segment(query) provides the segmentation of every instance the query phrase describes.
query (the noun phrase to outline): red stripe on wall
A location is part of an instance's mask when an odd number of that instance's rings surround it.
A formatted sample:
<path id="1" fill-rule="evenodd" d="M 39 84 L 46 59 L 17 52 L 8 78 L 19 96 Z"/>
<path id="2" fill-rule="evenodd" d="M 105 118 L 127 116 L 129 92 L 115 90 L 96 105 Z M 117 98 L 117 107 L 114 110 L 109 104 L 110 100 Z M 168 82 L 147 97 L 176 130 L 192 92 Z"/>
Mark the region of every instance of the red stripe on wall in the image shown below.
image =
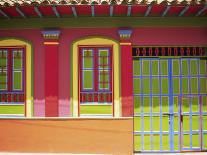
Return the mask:
<path id="1" fill-rule="evenodd" d="M 133 116 L 133 77 L 132 79 L 133 73 L 133 65 L 131 53 L 132 49 L 131 45 L 121 45 L 121 79 L 121 83 L 122 89 L 121 87 L 122 105 L 122 116 L 124 117 L 128 117 Z"/>
<path id="2" fill-rule="evenodd" d="M 45 113 L 46 117 L 58 117 L 58 45 L 45 45 L 45 101 L 46 99 L 45 108 Z"/>

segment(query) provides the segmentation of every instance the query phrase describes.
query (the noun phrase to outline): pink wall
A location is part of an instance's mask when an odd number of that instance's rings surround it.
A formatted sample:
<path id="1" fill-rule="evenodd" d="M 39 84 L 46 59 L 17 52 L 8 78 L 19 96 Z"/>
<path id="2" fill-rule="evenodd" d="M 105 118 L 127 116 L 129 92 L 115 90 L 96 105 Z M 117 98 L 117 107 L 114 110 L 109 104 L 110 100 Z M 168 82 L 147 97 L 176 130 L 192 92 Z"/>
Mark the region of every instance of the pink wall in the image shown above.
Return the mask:
<path id="1" fill-rule="evenodd" d="M 61 29 L 61 32 L 58 58 L 59 62 L 59 99 L 59 116 L 69 116 L 70 114 L 70 58 L 70 52 L 71 42 L 82 37 L 91 36 L 106 36 L 114 39 L 119 41 L 118 28 L 101 28 L 97 29 L 87 28 L 74 28 L 72 29 Z M 133 45 L 187 45 L 207 45 L 207 28 L 152 28 L 139 28 L 133 29 L 133 32 L 131 40 Z M 34 50 L 34 112 L 35 116 L 45 116 L 45 96 L 44 92 L 45 80 L 44 82 L 45 74 L 45 59 L 43 42 L 43 38 L 41 34 L 41 29 L 26 29 L 22 30 L 0 30 L 0 38 L 5 37 L 16 37 L 22 39 L 28 40 L 33 44 Z"/>

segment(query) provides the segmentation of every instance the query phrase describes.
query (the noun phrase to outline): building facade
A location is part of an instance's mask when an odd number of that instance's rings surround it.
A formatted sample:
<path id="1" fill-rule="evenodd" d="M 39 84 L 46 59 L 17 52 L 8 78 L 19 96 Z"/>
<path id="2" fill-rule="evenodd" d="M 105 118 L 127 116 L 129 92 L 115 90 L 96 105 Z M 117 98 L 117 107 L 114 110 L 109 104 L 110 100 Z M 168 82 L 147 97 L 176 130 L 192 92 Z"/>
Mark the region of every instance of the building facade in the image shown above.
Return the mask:
<path id="1" fill-rule="evenodd" d="M 133 120 L 133 150 L 144 152 L 171 152 L 194 151 L 207 151 L 207 146 L 207 54 L 207 24 L 206 19 L 207 11 L 206 2 L 181 2 L 177 3 L 157 2 L 112 2 L 62 1 L 22 1 L 17 3 L 2 1 L 0 9 L 0 110 L 1 118 L 54 118 L 106 118 L 111 119 L 128 117 Z"/>

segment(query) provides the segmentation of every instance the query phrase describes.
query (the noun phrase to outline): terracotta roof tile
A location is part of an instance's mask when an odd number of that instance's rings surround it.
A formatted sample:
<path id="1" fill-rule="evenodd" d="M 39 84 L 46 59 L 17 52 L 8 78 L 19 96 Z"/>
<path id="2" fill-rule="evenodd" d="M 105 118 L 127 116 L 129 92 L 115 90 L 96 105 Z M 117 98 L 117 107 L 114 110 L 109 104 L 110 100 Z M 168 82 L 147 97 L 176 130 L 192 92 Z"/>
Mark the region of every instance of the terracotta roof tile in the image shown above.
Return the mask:
<path id="1" fill-rule="evenodd" d="M 55 5 L 53 4 L 60 5 L 69 5 L 76 4 L 74 5 L 89 4 L 87 5 L 100 4 L 116 5 L 125 4 L 139 5 L 148 4 L 163 4 L 180 5 L 178 4 L 185 5 L 189 5 L 202 4 L 206 4 L 207 2 L 207 0 L 168 0 L 0 0 L 0 5 L 2 6 L 6 6 L 25 5 Z"/>

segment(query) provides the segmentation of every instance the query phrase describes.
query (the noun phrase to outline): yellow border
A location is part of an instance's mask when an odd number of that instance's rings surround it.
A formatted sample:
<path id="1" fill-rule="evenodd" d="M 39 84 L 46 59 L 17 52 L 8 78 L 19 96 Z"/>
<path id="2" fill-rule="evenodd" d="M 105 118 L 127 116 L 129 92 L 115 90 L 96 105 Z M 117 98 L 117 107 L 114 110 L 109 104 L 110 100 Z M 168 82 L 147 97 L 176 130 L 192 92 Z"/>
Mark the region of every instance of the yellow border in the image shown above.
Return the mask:
<path id="1" fill-rule="evenodd" d="M 72 57 L 73 69 L 72 67 L 73 79 L 72 77 L 73 81 L 72 80 L 73 86 L 72 91 L 73 91 L 72 95 L 73 113 L 73 117 L 78 117 L 78 64 L 78 46 L 91 45 L 91 46 L 98 45 L 105 45 L 103 46 L 109 45 L 109 46 L 113 45 L 113 49 L 114 75 L 114 116 L 117 117 L 121 117 L 121 111 L 120 92 L 120 71 L 119 66 L 120 68 L 119 55 L 119 45 L 117 42 L 107 38 L 97 37 L 92 37 L 88 38 L 84 38 L 80 40 L 73 42 L 72 47 L 72 51 L 70 52 L 73 52 Z"/>
<path id="2" fill-rule="evenodd" d="M 0 46 L 26 46 L 26 115 L 27 113 L 26 117 L 32 117 L 32 107 L 33 101 L 32 92 L 31 88 L 32 90 L 32 72 L 31 74 L 32 66 L 32 48 L 30 44 L 24 41 L 23 41 L 16 39 L 4 39 L 6 40 L 1 40 L 0 42 Z"/>
<path id="3" fill-rule="evenodd" d="M 44 45 L 58 45 L 60 43 L 58 42 L 44 42 Z"/>

